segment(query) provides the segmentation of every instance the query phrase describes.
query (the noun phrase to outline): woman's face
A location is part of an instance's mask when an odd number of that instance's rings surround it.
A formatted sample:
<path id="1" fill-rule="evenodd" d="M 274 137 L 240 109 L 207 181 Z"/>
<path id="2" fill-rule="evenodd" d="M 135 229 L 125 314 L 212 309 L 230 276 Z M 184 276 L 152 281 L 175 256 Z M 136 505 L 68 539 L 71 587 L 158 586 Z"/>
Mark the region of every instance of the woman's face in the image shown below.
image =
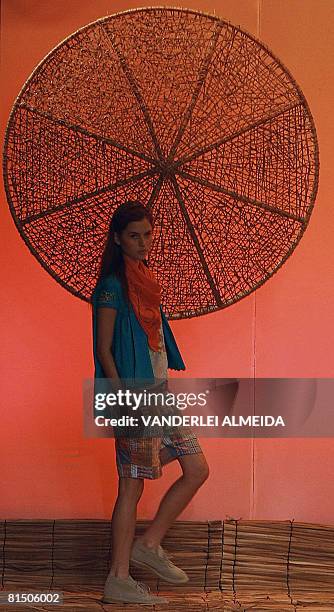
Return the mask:
<path id="1" fill-rule="evenodd" d="M 119 236 L 115 231 L 115 242 L 121 246 L 122 251 L 130 257 L 136 260 L 145 260 L 151 248 L 153 236 L 152 227 L 147 218 L 141 219 L 143 220 L 130 222 Z"/>

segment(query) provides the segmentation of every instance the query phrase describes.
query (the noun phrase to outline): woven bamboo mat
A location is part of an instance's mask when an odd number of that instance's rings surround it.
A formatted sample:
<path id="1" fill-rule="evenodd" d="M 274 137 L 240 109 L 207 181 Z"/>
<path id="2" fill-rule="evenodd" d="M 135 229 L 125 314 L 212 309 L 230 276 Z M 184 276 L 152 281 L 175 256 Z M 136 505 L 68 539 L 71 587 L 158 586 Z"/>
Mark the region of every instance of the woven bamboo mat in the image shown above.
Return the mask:
<path id="1" fill-rule="evenodd" d="M 101 603 L 101 593 L 93 591 L 79 592 L 64 591 L 64 604 L 55 606 L 20 606 L 0 607 L 3 612 L 29 612 L 44 611 L 53 612 L 57 611 L 64 612 L 122 612 L 126 611 L 131 612 L 142 610 L 148 611 L 189 612 L 200 612 L 210 610 L 219 610 L 223 612 L 324 612 L 334 612 L 334 597 L 332 593 L 314 593 L 291 601 L 285 593 L 264 594 L 250 591 L 247 595 L 234 594 L 217 591 L 180 594 L 165 590 L 159 593 L 169 598 L 169 603 L 151 606 L 105 604 Z"/>
<path id="2" fill-rule="evenodd" d="M 163 544 L 175 563 L 188 573 L 190 580 L 187 585 L 179 586 L 170 585 L 137 568 L 131 571 L 133 577 L 148 584 L 153 592 L 168 596 L 170 603 L 167 607 L 175 612 L 183 610 L 204 610 L 280 612 L 301 610 L 334 612 L 334 526 L 287 521 L 251 521 L 230 519 L 223 521 L 176 521 L 165 537 Z M 86 611 L 143 609 L 137 606 L 123 606 L 102 604 L 101 599 L 104 583 L 110 567 L 111 551 L 111 521 L 86 519 L 54 520 L 20 520 L 0 521 L 0 567 L 2 589 L 19 591 L 58 590 L 64 592 L 64 606 L 56 606 L 56 610 Z M 55 610 L 55 606 L 11 606 L 7 611 Z M 136 534 L 142 533 L 150 522 L 138 520 Z M 145 610 L 167 609 L 165 605 L 151 607 L 145 605 Z"/>

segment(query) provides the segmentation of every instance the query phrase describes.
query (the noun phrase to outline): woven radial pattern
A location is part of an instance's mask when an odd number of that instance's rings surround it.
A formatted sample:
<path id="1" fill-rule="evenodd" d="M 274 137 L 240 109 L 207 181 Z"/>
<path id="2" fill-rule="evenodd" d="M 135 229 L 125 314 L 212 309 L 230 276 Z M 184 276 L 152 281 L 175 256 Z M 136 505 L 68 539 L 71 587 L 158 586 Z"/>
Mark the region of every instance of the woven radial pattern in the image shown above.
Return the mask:
<path id="1" fill-rule="evenodd" d="M 165 311 L 169 318 L 191 317 L 224 308 L 244 297 L 271 277 L 293 251 L 308 223 L 316 195 L 318 179 L 318 151 L 314 124 L 305 98 L 289 72 L 262 43 L 230 23 L 210 15 L 186 9 L 156 7 L 128 11 L 103 18 L 79 30 L 56 47 L 36 68 L 17 98 L 9 120 L 4 153 L 4 169 L 7 194 L 15 224 L 33 254 L 53 277 L 74 295 L 87 300 L 94 285 L 111 215 L 116 207 L 127 199 L 138 199 L 151 207 L 156 221 L 155 236 L 149 262 L 162 285 Z"/>

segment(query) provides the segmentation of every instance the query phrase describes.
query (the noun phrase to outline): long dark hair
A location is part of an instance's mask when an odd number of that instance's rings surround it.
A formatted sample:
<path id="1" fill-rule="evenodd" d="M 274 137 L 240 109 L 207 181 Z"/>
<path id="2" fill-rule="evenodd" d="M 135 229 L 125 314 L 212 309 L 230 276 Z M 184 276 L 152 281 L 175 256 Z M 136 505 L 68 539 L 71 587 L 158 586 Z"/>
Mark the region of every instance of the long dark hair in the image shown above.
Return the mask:
<path id="1" fill-rule="evenodd" d="M 116 243 L 114 238 L 115 232 L 120 236 L 130 222 L 136 221 L 140 221 L 146 218 L 150 223 L 153 229 L 153 218 L 150 210 L 143 205 L 139 200 L 128 200 L 118 207 L 115 211 L 111 219 L 104 249 L 102 255 L 97 280 L 91 296 L 91 301 L 97 285 L 108 275 L 113 274 L 120 280 L 126 300 L 129 300 L 128 293 L 128 287 L 125 272 L 125 268 L 122 250 L 120 246 Z M 143 262 L 148 266 L 147 261 Z"/>

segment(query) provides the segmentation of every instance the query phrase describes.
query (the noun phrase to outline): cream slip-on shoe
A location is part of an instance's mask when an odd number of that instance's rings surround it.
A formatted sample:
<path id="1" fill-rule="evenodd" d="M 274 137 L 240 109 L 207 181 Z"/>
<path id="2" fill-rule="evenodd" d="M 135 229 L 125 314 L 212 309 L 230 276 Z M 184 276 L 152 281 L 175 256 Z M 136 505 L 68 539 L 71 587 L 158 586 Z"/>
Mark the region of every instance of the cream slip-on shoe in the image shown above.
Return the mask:
<path id="1" fill-rule="evenodd" d="M 183 570 L 172 563 L 167 554 L 161 546 L 158 547 L 158 551 L 149 548 L 139 541 L 135 540 L 131 552 L 130 563 L 135 566 L 145 569 L 150 570 L 161 578 L 170 583 L 175 584 L 183 584 L 189 581 L 189 578 Z"/>
<path id="2" fill-rule="evenodd" d="M 125 579 L 110 575 L 109 575 L 106 582 L 104 590 L 104 595 L 102 601 L 104 603 L 137 603 L 150 605 L 154 604 L 169 603 L 169 600 L 163 597 L 152 595 L 148 586 L 143 583 L 134 580 L 130 575 Z"/>

